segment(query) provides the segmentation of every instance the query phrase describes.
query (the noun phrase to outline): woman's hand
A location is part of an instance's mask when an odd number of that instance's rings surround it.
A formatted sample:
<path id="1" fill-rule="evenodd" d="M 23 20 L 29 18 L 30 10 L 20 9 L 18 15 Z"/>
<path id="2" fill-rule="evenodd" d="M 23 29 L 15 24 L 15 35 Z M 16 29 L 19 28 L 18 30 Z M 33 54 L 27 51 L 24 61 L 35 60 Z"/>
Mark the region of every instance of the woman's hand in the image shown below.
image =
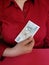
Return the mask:
<path id="1" fill-rule="evenodd" d="M 31 52 L 33 47 L 34 47 L 34 43 L 35 43 L 34 39 L 30 37 L 30 38 L 27 39 L 17 44 L 16 45 L 16 46 L 12 48 L 8 48 L 4 51 L 3 56 L 14 57 L 14 56 L 18 56 L 23 54 L 30 53 Z"/>

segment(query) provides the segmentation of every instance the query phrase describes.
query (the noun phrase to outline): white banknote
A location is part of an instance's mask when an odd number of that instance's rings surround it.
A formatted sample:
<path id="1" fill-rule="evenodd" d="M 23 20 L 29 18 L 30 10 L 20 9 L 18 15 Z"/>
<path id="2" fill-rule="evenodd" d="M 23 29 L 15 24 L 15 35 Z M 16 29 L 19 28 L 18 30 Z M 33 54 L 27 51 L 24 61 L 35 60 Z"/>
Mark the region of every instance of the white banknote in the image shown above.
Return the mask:
<path id="1" fill-rule="evenodd" d="M 31 21 L 29 20 L 25 27 L 23 29 L 15 39 L 16 42 L 18 43 L 30 37 L 31 35 L 33 37 L 37 31 L 38 31 L 40 27 Z"/>

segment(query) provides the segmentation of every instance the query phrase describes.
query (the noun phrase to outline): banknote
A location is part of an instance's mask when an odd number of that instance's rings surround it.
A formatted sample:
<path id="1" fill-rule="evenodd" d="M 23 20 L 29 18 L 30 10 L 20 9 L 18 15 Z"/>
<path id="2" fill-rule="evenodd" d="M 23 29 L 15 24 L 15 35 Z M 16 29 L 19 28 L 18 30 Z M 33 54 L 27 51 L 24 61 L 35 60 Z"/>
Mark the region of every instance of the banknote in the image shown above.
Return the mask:
<path id="1" fill-rule="evenodd" d="M 31 36 L 33 37 L 39 29 L 41 27 L 31 21 L 30 19 L 28 22 L 22 30 L 15 39 L 15 42 L 19 43 L 19 42 L 23 41 Z"/>

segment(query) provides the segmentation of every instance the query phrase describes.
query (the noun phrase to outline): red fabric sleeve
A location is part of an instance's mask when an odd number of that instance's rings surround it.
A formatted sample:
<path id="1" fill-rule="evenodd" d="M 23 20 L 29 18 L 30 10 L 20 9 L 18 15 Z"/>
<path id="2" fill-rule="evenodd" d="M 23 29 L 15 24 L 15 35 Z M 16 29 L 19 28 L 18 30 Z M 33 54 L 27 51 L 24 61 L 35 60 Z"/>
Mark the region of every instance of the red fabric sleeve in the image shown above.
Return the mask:
<path id="1" fill-rule="evenodd" d="M 1 21 L 0 24 L 0 60 L 4 51 L 7 47 L 7 46 L 3 41 L 1 38 L 1 29 L 2 31 L 1 26 Z"/>
<path id="2" fill-rule="evenodd" d="M 6 44 L 2 43 L 1 40 L 1 35 L 0 38 L 0 61 L 2 56 L 2 55 L 5 49 L 6 48 L 7 48 Z M 1 30 L 2 26 L 1 28 L 1 23 L 2 11 L 2 0 L 0 0 L 0 36 L 1 34 Z"/>

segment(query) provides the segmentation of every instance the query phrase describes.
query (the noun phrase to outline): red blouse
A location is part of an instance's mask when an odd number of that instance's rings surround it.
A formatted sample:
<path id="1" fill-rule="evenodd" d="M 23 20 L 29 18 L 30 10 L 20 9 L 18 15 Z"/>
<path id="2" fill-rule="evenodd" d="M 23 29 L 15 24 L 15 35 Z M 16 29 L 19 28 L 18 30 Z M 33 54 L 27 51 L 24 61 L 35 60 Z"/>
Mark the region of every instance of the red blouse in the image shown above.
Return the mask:
<path id="1" fill-rule="evenodd" d="M 40 26 L 40 28 L 37 33 L 36 33 L 34 37 L 35 41 L 35 45 L 34 48 L 40 48 L 44 46 L 45 44 L 46 48 L 48 46 L 49 48 L 49 20 L 48 16 L 49 18 L 48 11 L 48 6 L 46 1 L 44 0 L 34 0 L 34 4 L 31 0 L 27 0 L 24 4 L 23 11 L 21 10 L 19 6 L 18 6 L 14 0 L 5 0 L 2 2 L 3 6 L 2 4 L 2 9 L 1 13 L 2 13 L 0 17 L 0 24 L 1 24 L 0 28 L 0 32 L 2 35 L 4 42 L 2 41 L 0 41 L 0 58 L 2 54 L 5 49 L 5 48 L 13 46 L 17 43 L 14 41 L 16 37 L 20 32 L 26 24 L 28 21 L 29 20 L 30 20 L 36 24 Z"/>

